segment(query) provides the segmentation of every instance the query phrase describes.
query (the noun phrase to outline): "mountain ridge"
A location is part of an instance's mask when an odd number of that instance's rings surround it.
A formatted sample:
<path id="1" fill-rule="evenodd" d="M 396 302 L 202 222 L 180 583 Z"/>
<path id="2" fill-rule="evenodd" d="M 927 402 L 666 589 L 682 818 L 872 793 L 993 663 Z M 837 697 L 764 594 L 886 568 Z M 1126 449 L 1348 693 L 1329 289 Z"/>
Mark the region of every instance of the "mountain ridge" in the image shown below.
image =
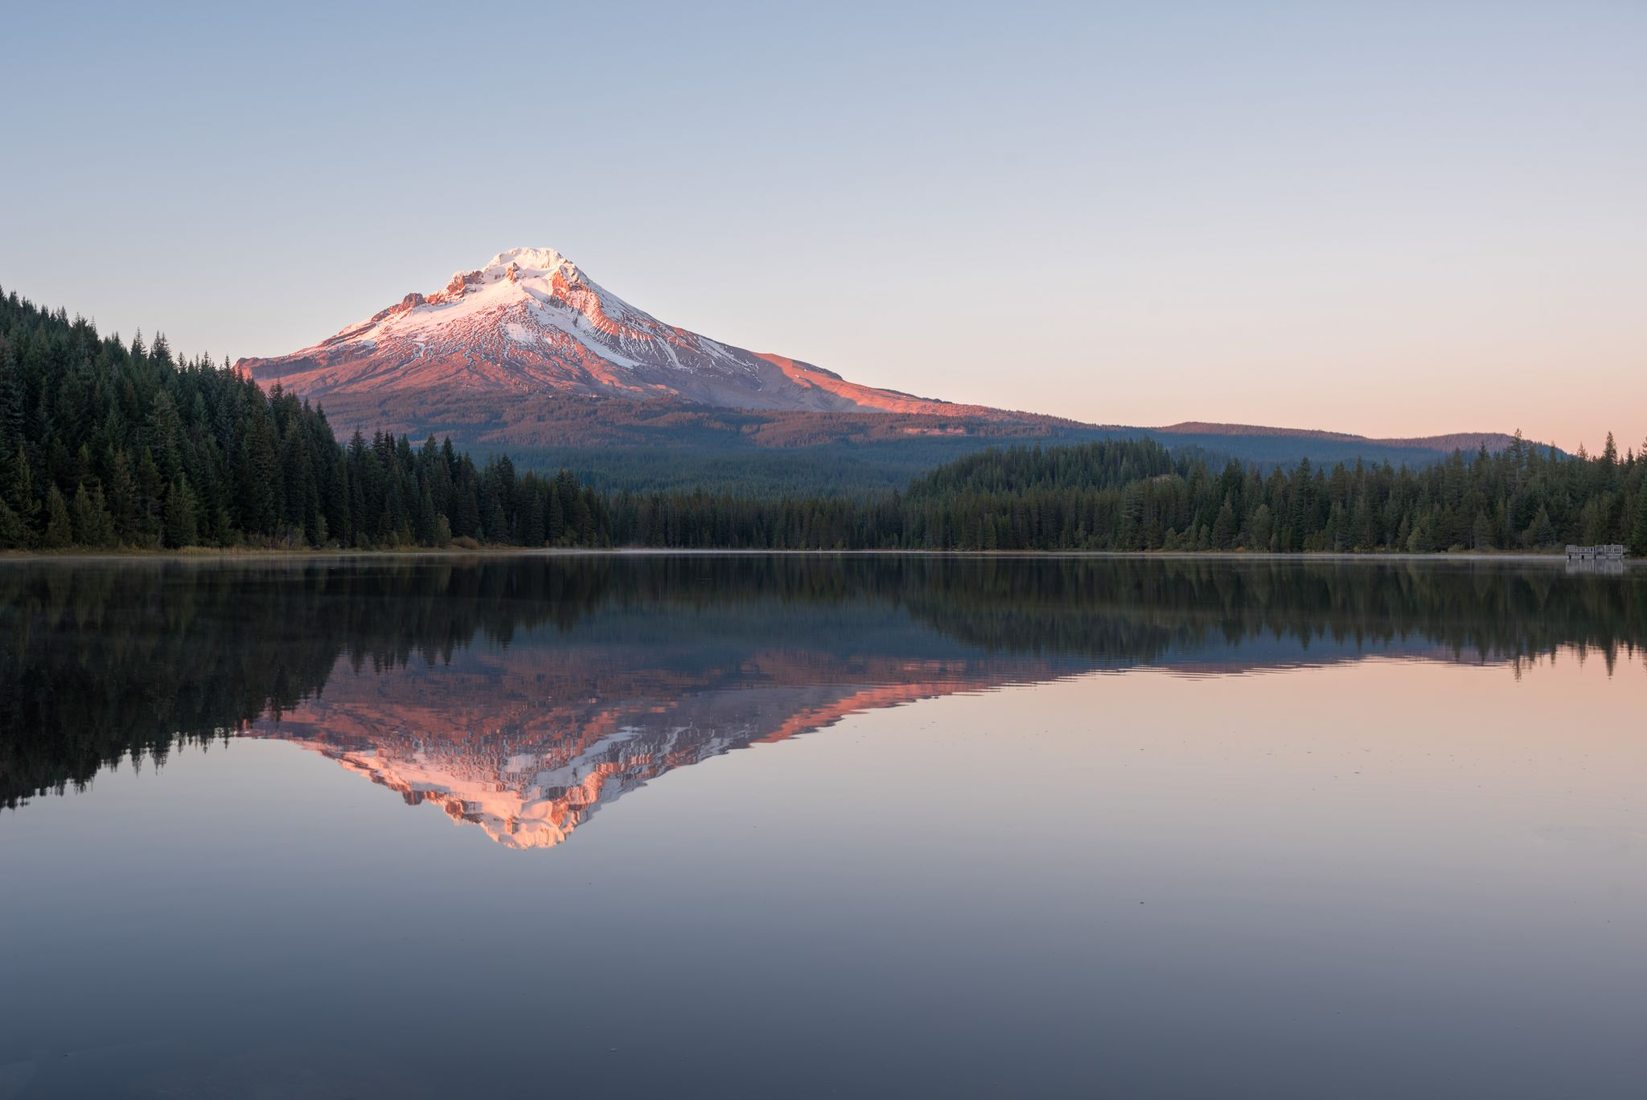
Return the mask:
<path id="1" fill-rule="evenodd" d="M 307 397 L 462 386 L 468 393 L 555 393 L 666 399 L 711 407 L 785 411 L 874 411 L 923 414 L 997 416 L 1003 411 L 964 405 L 853 383 L 834 372 L 782 355 L 750 351 L 660 321 L 590 280 L 577 265 L 552 249 L 513 248 L 497 254 L 481 268 L 456 272 L 442 289 L 428 294 L 417 292 L 307 348 L 280 357 L 243 359 L 236 365 L 264 385 L 276 382 Z"/>
<path id="2" fill-rule="evenodd" d="M 1365 442 L 1389 446 L 1422 447 L 1448 451 L 1474 448 L 1484 445 L 1490 450 L 1498 450 L 1511 444 L 1516 436 L 1500 432 L 1457 432 L 1426 436 L 1394 437 L 1376 437 L 1318 429 L 1306 429 L 1219 422 L 1187 421 L 1145 430 L 1174 435 L 1205 435 L 1283 438 L 1306 438 L 1347 442 Z"/>
<path id="3" fill-rule="evenodd" d="M 499 253 L 479 268 L 459 271 L 438 291 L 413 293 L 317 343 L 284 356 L 241 359 L 235 366 L 255 380 L 321 404 L 340 429 L 449 436 L 461 444 L 531 454 L 561 448 L 642 448 L 666 455 L 875 444 L 941 443 L 955 453 L 999 443 L 1076 441 L 1133 436 L 1195 446 L 1261 463 L 1354 458 L 1424 464 L 1459 448 L 1500 450 L 1513 440 L 1503 433 L 1475 432 L 1385 440 L 1339 432 L 1192 421 L 1157 428 L 1088 423 L 1049 414 L 958 403 L 852 382 L 837 372 L 780 354 L 748 350 L 661 321 L 597 284 L 576 263 L 551 248 L 514 248 Z"/>

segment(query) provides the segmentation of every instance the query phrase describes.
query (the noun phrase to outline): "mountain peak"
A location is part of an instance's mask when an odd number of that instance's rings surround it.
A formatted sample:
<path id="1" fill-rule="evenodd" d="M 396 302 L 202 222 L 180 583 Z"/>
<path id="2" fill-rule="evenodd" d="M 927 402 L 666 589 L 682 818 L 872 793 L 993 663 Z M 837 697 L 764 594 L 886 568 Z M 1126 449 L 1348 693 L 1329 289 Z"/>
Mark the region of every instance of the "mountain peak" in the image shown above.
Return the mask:
<path id="1" fill-rule="evenodd" d="M 486 274 L 504 274 L 512 265 L 520 275 L 542 276 L 558 271 L 577 272 L 577 265 L 555 249 L 546 248 L 516 247 L 496 254 L 481 270 Z"/>
<path id="2" fill-rule="evenodd" d="M 517 247 L 496 254 L 482 268 L 455 271 L 449 283 L 437 294 L 416 304 L 423 305 L 427 300 L 437 303 L 444 298 L 460 298 L 471 291 L 503 283 L 535 283 L 548 295 L 553 295 L 554 289 L 588 285 L 576 264 L 554 249 Z"/>
<path id="3" fill-rule="evenodd" d="M 478 409 L 478 395 L 492 393 L 500 405 L 549 394 L 655 399 L 712 407 L 775 411 L 886 412 L 953 415 L 959 412 L 990 413 L 848 382 L 838 375 L 783 356 L 759 354 L 667 324 L 602 288 L 554 248 L 517 247 L 498 253 L 482 268 L 456 272 L 443 288 L 426 294 L 415 292 L 313 346 L 278 358 L 241 361 L 254 378 L 327 403 L 334 412 L 347 408 L 351 399 L 379 416 L 389 400 L 427 411 L 435 405 Z"/>

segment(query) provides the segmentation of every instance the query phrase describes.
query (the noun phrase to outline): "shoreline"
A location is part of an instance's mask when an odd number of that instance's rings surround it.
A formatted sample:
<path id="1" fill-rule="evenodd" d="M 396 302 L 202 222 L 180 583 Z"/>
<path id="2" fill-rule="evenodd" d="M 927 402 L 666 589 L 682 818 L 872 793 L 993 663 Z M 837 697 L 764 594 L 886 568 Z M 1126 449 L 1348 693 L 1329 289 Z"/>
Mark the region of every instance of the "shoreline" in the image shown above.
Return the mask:
<path id="1" fill-rule="evenodd" d="M 10 564 L 176 561 L 180 562 L 377 560 L 398 558 L 469 559 L 491 557 L 726 557 L 789 556 L 812 557 L 947 557 L 989 560 L 1088 559 L 1333 562 L 1401 562 L 1535 564 L 1570 564 L 1561 552 L 1361 552 L 1133 551 L 1042 550 L 816 549 L 692 548 L 624 547 L 593 548 L 500 546 L 471 548 L 433 547 L 375 550 L 350 549 L 188 548 L 177 550 L 138 550 L 0 551 L 0 567 Z M 1626 571 L 1647 564 L 1647 557 L 1628 557 L 1619 563 Z M 1586 571 L 1605 573 L 1592 562 Z"/>

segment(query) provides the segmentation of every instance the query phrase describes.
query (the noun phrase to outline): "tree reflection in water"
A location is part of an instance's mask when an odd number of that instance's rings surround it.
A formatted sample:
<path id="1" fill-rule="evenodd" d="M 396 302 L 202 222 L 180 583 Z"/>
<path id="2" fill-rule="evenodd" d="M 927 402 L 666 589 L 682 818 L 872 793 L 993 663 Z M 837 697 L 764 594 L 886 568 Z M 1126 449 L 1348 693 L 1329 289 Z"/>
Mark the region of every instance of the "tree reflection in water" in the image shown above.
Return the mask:
<path id="1" fill-rule="evenodd" d="M 1631 663 L 1647 641 L 1647 575 L 1568 574 L 1560 567 L 1482 563 L 1034 557 L 593 555 L 114 563 L 13 563 L 0 569 L 0 798 L 12 808 L 39 794 L 83 789 L 99 771 L 126 761 L 161 766 L 174 745 L 248 736 L 286 739 L 324 753 L 415 803 L 432 803 L 513 847 L 557 844 L 602 804 L 662 773 L 752 743 L 794 737 L 865 709 L 1103 669 L 1155 666 L 1195 676 L 1387 656 L 1526 667 L 1565 649 Z"/>

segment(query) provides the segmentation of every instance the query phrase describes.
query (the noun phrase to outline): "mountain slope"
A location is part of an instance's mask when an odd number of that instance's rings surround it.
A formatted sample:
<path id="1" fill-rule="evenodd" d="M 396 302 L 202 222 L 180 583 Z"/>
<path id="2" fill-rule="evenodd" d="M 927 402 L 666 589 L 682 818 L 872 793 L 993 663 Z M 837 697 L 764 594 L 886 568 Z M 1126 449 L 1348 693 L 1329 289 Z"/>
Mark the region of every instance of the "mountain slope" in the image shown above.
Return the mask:
<path id="1" fill-rule="evenodd" d="M 756 354 L 664 323 L 595 284 L 574 264 L 553 250 L 517 248 L 498 254 L 482 268 L 456 274 L 442 290 L 428 295 L 417 293 L 318 344 L 280 358 L 242 360 L 240 366 L 265 385 L 274 382 L 310 397 L 460 390 L 468 395 L 491 394 L 501 400 L 544 394 L 662 399 L 720 408 L 820 412 L 867 411 L 930 415 L 1000 415 L 993 410 L 962 406 L 854 384 L 829 371 L 781 356 Z"/>
<path id="2" fill-rule="evenodd" d="M 1357 460 L 1425 466 L 1457 448 L 1500 450 L 1512 441 L 1507 435 L 1488 433 L 1377 441 L 1340 433 L 1203 423 L 1147 428 L 1086 424 L 1060 417 L 947 402 L 853 383 L 825 369 L 775 354 L 756 353 L 667 324 L 604 289 L 558 251 L 519 248 L 501 253 L 480 268 L 456 274 L 439 292 L 416 293 L 323 341 L 286 356 L 242 360 L 236 365 L 257 380 L 320 403 L 338 429 L 449 436 L 462 446 L 510 453 L 530 466 L 570 466 L 614 488 L 730 483 L 742 488 L 822 491 L 902 484 L 914 473 L 990 445 L 1025 440 L 1058 443 L 1145 437 L 1266 465 Z"/>

